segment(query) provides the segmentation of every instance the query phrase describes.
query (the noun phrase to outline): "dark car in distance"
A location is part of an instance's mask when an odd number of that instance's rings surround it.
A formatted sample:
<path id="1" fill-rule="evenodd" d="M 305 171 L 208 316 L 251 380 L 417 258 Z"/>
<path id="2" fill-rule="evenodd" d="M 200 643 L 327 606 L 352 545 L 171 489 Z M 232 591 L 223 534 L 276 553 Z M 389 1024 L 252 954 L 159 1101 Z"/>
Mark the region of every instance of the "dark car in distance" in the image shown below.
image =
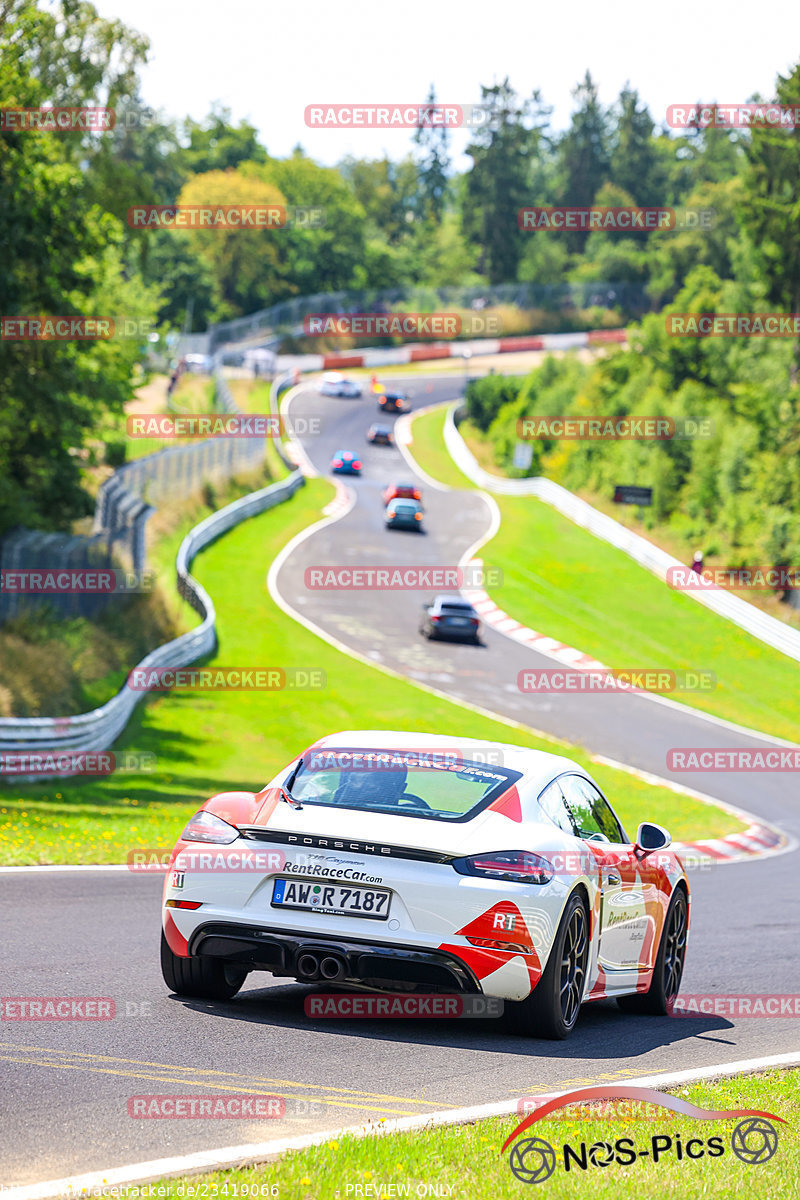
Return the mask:
<path id="1" fill-rule="evenodd" d="M 410 405 L 405 394 L 389 392 L 379 394 L 378 399 L 378 406 L 381 412 L 388 413 L 404 413 L 410 411 Z"/>
<path id="2" fill-rule="evenodd" d="M 390 501 L 385 510 L 384 517 L 386 528 L 399 528 L 422 530 L 423 514 L 421 505 L 417 501 L 399 498 Z"/>
<path id="3" fill-rule="evenodd" d="M 422 635 L 428 639 L 442 639 L 479 642 L 480 620 L 476 611 L 470 602 L 458 595 L 440 594 L 431 602 L 426 602 L 423 606 L 423 614 L 419 630 Z"/>
<path id="4" fill-rule="evenodd" d="M 367 440 L 369 444 L 391 446 L 393 443 L 391 429 L 387 426 L 379 424 L 373 424 L 369 429 L 367 433 Z"/>

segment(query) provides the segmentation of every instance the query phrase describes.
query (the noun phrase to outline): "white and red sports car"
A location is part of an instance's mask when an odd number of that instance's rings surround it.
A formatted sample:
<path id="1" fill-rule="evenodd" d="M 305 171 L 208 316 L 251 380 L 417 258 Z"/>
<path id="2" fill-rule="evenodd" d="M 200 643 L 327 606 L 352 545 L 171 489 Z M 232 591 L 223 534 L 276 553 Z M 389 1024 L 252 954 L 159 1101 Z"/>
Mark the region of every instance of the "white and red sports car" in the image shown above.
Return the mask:
<path id="1" fill-rule="evenodd" d="M 684 964 L 689 918 L 689 881 L 664 829 L 642 823 L 633 844 L 600 789 L 583 768 L 566 758 L 505 744 L 384 731 L 351 731 L 323 737 L 256 793 L 227 791 L 211 798 L 187 825 L 173 853 L 165 882 L 161 962 L 166 984 L 179 995 L 231 999 L 251 971 L 351 989 L 479 994 L 503 999 L 521 1033 L 559 1038 L 569 1035 L 584 1001 L 614 996 L 624 1008 L 665 1014 L 678 992 Z"/>

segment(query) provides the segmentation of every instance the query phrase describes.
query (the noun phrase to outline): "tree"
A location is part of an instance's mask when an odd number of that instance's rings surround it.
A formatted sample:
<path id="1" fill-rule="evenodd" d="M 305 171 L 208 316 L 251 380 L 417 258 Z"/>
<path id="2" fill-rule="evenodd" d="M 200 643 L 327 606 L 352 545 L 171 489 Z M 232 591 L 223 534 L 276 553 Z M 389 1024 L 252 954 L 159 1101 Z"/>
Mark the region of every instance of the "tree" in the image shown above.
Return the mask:
<path id="1" fill-rule="evenodd" d="M 599 102 L 596 85 L 587 69 L 584 79 L 571 93 L 578 106 L 572 116 L 570 126 L 558 144 L 557 163 L 560 185 L 560 203 L 572 207 L 584 207 L 591 206 L 598 191 L 609 178 L 610 164 L 608 115 Z M 566 237 L 572 251 L 580 249 L 585 243 L 587 234 L 579 231 L 570 231 Z"/>
<path id="2" fill-rule="evenodd" d="M 790 129 L 757 124 L 751 128 L 751 139 L 746 151 L 745 193 L 742 205 L 744 224 L 754 244 L 759 248 L 762 267 L 769 289 L 769 299 L 784 310 L 794 313 L 800 312 L 800 194 L 797 189 L 800 176 L 800 127 L 796 125 Z M 777 102 L 789 106 L 795 105 L 800 85 L 800 62 L 788 77 L 778 76 Z M 797 383 L 800 360 L 800 338 L 795 343 L 795 357 L 790 379 L 793 385 Z"/>
<path id="3" fill-rule="evenodd" d="M 441 223 L 445 208 L 448 188 L 448 171 L 451 163 L 448 152 L 449 132 L 446 125 L 423 124 L 418 127 L 414 134 L 414 141 L 421 151 L 417 164 L 419 180 L 419 212 L 423 219 L 437 225 Z M 427 103 L 428 111 L 435 109 L 436 97 L 434 85 L 431 83 Z"/>
<path id="4" fill-rule="evenodd" d="M 550 112 L 543 104 L 537 91 L 530 99 L 520 101 L 507 78 L 500 84 L 481 88 L 482 104 L 490 109 L 492 115 L 487 127 L 478 132 L 466 152 L 474 161 L 467 178 L 463 222 L 466 235 L 481 248 L 480 270 L 488 276 L 490 284 L 515 281 L 528 235 L 518 229 L 518 212 L 528 199 L 534 160 L 538 154 Z"/>
<path id="5" fill-rule="evenodd" d="M 232 123 L 232 114 L 228 108 L 215 103 L 207 119 L 202 124 L 187 119 L 184 128 L 189 141 L 181 156 L 188 174 L 199 174 L 236 168 L 247 161 L 263 163 L 267 161 L 267 151 L 259 142 L 256 128 L 242 119 L 236 127 Z"/>
<path id="6" fill-rule="evenodd" d="M 285 259 L 285 248 L 281 244 L 288 231 L 284 228 L 230 228 L 220 227 L 185 231 L 194 252 L 208 263 L 219 294 L 218 320 L 224 320 L 262 309 L 289 293 L 282 263 Z M 252 204 L 286 207 L 286 198 L 275 185 L 242 168 L 208 172 L 193 176 L 182 189 L 178 201 L 180 205 L 214 206 Z"/>
<path id="7" fill-rule="evenodd" d="M 304 295 L 366 285 L 367 281 L 363 265 L 365 213 L 338 170 L 317 165 L 297 147 L 287 160 L 271 160 L 263 166 L 248 165 L 242 169 L 244 174 L 256 175 L 280 191 L 291 211 L 300 208 L 300 214 L 281 234 L 278 245 L 283 295 Z M 303 212 L 308 209 L 312 210 L 305 225 Z M 319 210 L 319 224 L 315 223 L 314 210 Z"/>
<path id="8" fill-rule="evenodd" d="M 86 174 L 70 157 L 72 152 L 66 139 L 41 130 L 0 131 L 0 262 L 0 312 L 13 318 L 70 315 L 154 318 L 156 297 L 137 277 L 126 278 L 121 224 L 94 204 Z M 120 412 L 132 394 L 131 369 L 141 353 L 140 341 L 60 341 L 0 340 L 0 533 L 17 524 L 66 529 L 72 520 L 92 510 L 92 500 L 81 488 L 81 448 L 104 411 Z M 7 107 L 34 107 L 45 97 L 43 79 L 54 87 L 74 65 L 75 49 L 108 29 L 98 17 L 98 29 L 85 33 L 92 10 L 86 4 L 65 4 L 63 12 L 76 14 L 77 31 L 66 35 L 64 67 L 58 68 L 28 50 L 31 32 L 55 27 L 62 17 L 40 12 L 30 0 L 16 0 L 0 9 L 0 92 Z M 101 38 L 106 62 L 114 62 L 130 41 L 123 33 L 121 48 Z M 85 95 L 101 86 L 92 65 L 82 83 Z"/>
<path id="9" fill-rule="evenodd" d="M 654 123 L 646 106 L 641 106 L 638 92 L 626 85 L 620 94 L 615 114 L 615 126 L 610 138 L 609 176 L 614 185 L 628 193 L 637 205 L 645 207 L 665 204 L 666 178 L 663 159 L 654 136 Z"/>
<path id="10" fill-rule="evenodd" d="M 409 156 L 395 164 L 385 157 L 378 160 L 358 160 L 348 157 L 339 164 L 339 172 L 351 187 L 356 199 L 363 209 L 369 224 L 368 236 L 382 234 L 391 246 L 398 246 L 409 234 L 418 199 L 418 182 L 417 167 Z"/>

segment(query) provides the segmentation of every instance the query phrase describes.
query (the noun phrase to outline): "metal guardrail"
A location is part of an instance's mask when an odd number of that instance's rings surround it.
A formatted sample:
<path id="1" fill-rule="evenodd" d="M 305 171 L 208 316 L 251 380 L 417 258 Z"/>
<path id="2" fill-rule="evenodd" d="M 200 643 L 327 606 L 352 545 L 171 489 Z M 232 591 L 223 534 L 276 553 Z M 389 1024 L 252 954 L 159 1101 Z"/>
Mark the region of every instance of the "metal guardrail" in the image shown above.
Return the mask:
<path id="1" fill-rule="evenodd" d="M 687 565 L 593 507 L 553 481 L 542 477 L 512 480 L 493 476 L 480 467 L 458 431 L 457 422 L 466 414 L 466 406 L 462 403 L 450 408 L 445 424 L 444 437 L 447 449 L 456 464 L 468 478 L 489 492 L 510 495 L 532 495 L 558 510 L 579 526 L 619 549 L 662 580 L 666 580 L 668 568 L 676 567 L 686 569 Z M 791 658 L 800 661 L 800 632 L 723 589 L 688 591 L 684 593 L 765 643 Z"/>
<path id="2" fill-rule="evenodd" d="M 632 312 L 651 311 L 652 302 L 642 285 L 629 282 L 602 282 L 592 281 L 541 285 L 525 282 L 465 287 L 435 288 L 411 285 L 392 289 L 339 291 L 289 299 L 258 312 L 210 326 L 206 333 L 208 352 L 213 353 L 223 344 L 238 343 L 289 332 L 301 333 L 303 318 L 314 313 L 392 312 L 399 305 L 405 305 L 416 311 L 426 312 L 452 308 L 481 310 L 495 305 L 509 305 L 524 309 L 539 308 L 555 311 L 566 311 L 577 308 L 597 307 L 610 309 L 619 307 Z"/>
<path id="3" fill-rule="evenodd" d="M 133 669 L 140 670 L 186 667 L 212 651 L 216 644 L 216 614 L 212 598 L 190 573 L 190 566 L 197 553 L 217 538 L 243 521 L 266 510 L 291 497 L 305 482 L 301 471 L 295 468 L 289 477 L 243 497 L 206 518 L 191 530 L 181 544 L 176 559 L 177 583 L 179 592 L 201 616 L 202 622 L 197 628 L 153 650 Z M 68 717 L 46 718 L 0 718 L 0 752 L 10 753 L 108 750 L 125 727 L 136 705 L 147 692 L 132 689 L 127 680 L 125 686 L 104 705 L 88 713 Z M 18 774 L 17 779 L 58 777 L 58 773 Z M 276 380 L 273 387 L 275 405 L 282 380 Z"/>

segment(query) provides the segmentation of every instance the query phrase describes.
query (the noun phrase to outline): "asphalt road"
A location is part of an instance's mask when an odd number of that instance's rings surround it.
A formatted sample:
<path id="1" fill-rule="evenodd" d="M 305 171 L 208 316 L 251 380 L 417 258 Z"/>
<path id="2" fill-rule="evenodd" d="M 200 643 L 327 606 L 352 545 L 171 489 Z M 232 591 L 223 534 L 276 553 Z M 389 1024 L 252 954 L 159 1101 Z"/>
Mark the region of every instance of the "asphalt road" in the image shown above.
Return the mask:
<path id="1" fill-rule="evenodd" d="M 359 1122 L 499 1100 L 555 1088 L 734 1061 L 785 1051 L 798 1043 L 796 1021 L 725 1018 L 661 1019 L 625 1016 L 610 1002 L 585 1006 L 573 1036 L 564 1044 L 520 1039 L 500 1021 L 313 1021 L 303 1014 L 304 987 L 254 975 L 233 1003 L 188 1002 L 168 995 L 157 964 L 161 878 L 122 871 L 0 873 L 4 933 L 3 996 L 103 996 L 113 998 L 117 1015 L 109 1021 L 2 1021 L 0 1040 L 3 1069 L 0 1183 L 14 1185 Z M 668 745 L 750 745 L 748 739 L 695 717 L 630 695 L 525 697 L 516 688 L 517 673 L 523 666 L 552 666 L 552 662 L 488 629 L 481 647 L 427 643 L 416 632 L 422 596 L 412 592 L 308 592 L 303 583 L 307 565 L 454 564 L 488 524 L 488 510 L 477 495 L 426 491 L 426 535 L 384 531 L 379 492 L 385 483 L 410 473 L 397 450 L 365 446 L 365 429 L 378 416 L 371 396 L 358 401 L 328 400 L 306 391 L 293 402 L 292 413 L 322 416 L 323 432 L 304 446 L 321 473 L 337 448 L 356 448 L 366 464 L 363 478 L 349 482 L 358 500 L 352 512 L 303 541 L 278 574 L 280 593 L 302 614 L 354 649 L 438 689 L 663 776 Z M 683 993 L 789 993 L 798 991 L 795 853 L 692 873 L 693 921 Z M 208 1096 L 234 1094 L 285 1096 L 286 1118 L 266 1121 L 134 1119 L 128 1115 L 128 1098 L 147 1094 Z M 716 775 L 683 780 L 800 835 L 796 787 L 789 776 Z M 453 397 L 458 380 L 414 381 L 416 406 Z"/>

